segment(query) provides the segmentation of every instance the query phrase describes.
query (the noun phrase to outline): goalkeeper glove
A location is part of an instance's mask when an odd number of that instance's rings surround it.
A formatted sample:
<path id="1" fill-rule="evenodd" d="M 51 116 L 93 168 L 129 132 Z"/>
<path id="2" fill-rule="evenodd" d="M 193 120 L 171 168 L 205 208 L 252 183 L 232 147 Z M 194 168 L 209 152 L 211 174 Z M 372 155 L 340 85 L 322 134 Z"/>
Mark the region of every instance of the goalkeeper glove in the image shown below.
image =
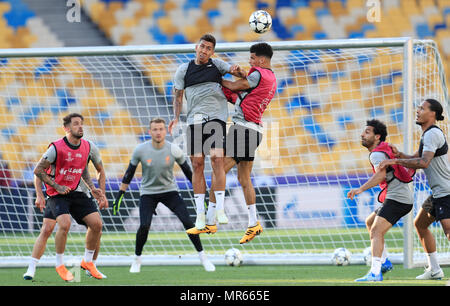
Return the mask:
<path id="1" fill-rule="evenodd" d="M 122 202 L 122 201 L 125 191 L 121 190 L 119 190 L 113 203 L 113 215 L 114 215 L 118 214 L 120 206 Z"/>

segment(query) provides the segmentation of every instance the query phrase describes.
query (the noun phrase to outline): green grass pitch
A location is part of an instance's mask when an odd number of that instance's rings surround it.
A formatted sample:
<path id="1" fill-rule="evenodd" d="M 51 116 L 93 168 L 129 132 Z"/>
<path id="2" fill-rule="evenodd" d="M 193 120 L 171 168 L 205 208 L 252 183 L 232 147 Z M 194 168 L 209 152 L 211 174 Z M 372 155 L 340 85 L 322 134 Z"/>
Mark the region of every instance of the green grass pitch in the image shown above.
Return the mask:
<path id="1" fill-rule="evenodd" d="M 0 268 L 0 285 L 15 286 L 202 286 L 265 286 L 445 286 L 449 280 L 450 272 L 450 267 L 443 267 L 446 277 L 441 280 L 418 281 L 414 278 L 423 272 L 423 268 L 404 269 L 402 265 L 395 265 L 394 270 L 385 274 L 384 281 L 379 283 L 355 283 L 354 279 L 361 277 L 368 271 L 368 267 L 363 265 L 352 265 L 340 267 L 328 265 L 317 266 L 303 265 L 253 265 L 234 267 L 218 265 L 215 272 L 205 272 L 201 265 L 175 266 L 142 266 L 141 272 L 136 274 L 129 273 L 129 266 L 114 267 L 108 266 L 102 266 L 98 269 L 109 277 L 103 280 L 97 280 L 87 276 L 84 271 L 80 270 L 78 275 L 74 274 L 77 281 L 68 283 L 61 280 L 52 267 L 38 267 L 34 281 L 24 281 L 22 277 L 27 268 Z"/>

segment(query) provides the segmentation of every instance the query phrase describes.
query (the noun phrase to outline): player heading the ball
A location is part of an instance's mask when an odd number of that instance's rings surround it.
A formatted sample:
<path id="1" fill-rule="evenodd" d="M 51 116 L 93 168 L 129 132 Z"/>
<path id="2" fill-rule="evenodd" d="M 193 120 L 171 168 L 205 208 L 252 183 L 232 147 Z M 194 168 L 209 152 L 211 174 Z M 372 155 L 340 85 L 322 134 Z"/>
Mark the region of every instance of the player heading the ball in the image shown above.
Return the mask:
<path id="1" fill-rule="evenodd" d="M 248 227 L 245 234 L 240 241 L 241 244 L 249 242 L 263 231 L 261 224 L 257 219 L 256 202 L 256 194 L 251 179 L 251 174 L 256 150 L 261 142 L 263 129 L 262 124 L 262 117 L 264 112 L 276 93 L 277 85 L 277 81 L 274 73 L 271 69 L 271 59 L 273 55 L 273 48 L 268 44 L 264 42 L 255 44 L 250 47 L 250 52 L 249 63 L 251 67 L 248 73 L 242 72 L 246 76 L 234 81 L 222 80 L 223 89 L 228 101 L 235 105 L 234 112 L 232 118 L 233 124 L 230 128 L 227 135 L 226 140 L 225 173 L 237 164 L 238 175 L 238 179 L 242 187 L 248 210 Z M 210 197 L 214 200 L 215 193 L 211 193 Z M 192 233 L 198 233 L 193 229 Z M 209 223 L 213 221 L 208 218 Z"/>
<path id="2" fill-rule="evenodd" d="M 214 54 L 216 43 L 215 36 L 208 34 L 204 34 L 195 47 L 196 57 L 188 63 L 181 64 L 175 73 L 174 84 L 175 91 L 174 106 L 174 118 L 169 125 L 169 133 L 173 134 L 174 130 L 179 120 L 183 102 L 183 94 L 187 98 L 187 146 L 193 168 L 193 175 L 192 182 L 197 215 L 195 227 L 199 229 L 206 229 L 205 202 L 206 185 L 204 173 L 206 155 L 210 155 L 212 172 L 211 188 L 214 189 L 217 206 L 210 202 L 207 210 L 222 223 L 229 223 L 224 211 L 225 182 L 226 178 L 224 168 L 224 155 L 226 124 L 228 113 L 227 101 L 221 89 L 222 76 L 228 73 L 238 77 L 244 77 L 238 65 L 231 65 L 218 58 L 211 58 Z"/>

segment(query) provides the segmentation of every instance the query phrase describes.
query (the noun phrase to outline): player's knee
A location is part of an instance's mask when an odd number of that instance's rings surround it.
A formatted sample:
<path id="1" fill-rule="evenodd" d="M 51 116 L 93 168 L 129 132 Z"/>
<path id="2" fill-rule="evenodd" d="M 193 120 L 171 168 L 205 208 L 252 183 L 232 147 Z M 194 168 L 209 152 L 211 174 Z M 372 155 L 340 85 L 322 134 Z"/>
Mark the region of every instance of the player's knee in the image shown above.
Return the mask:
<path id="1" fill-rule="evenodd" d="M 204 168 L 204 160 L 200 158 L 194 158 L 193 160 L 192 158 L 192 163 L 193 171 L 196 172 L 200 171 L 203 172 Z"/>
<path id="2" fill-rule="evenodd" d="M 251 186 L 251 178 L 247 174 L 243 174 L 238 172 L 238 180 L 242 188 L 247 188 Z"/>
<path id="3" fill-rule="evenodd" d="M 89 225 L 88 225 L 90 229 L 91 230 L 97 233 L 101 233 L 102 231 L 102 221 L 100 220 L 96 220 L 94 221 L 89 223 Z"/>
<path id="4" fill-rule="evenodd" d="M 425 230 L 427 230 L 428 226 L 429 225 L 425 225 L 420 219 L 415 219 L 414 222 L 414 226 L 417 232 L 419 232 L 419 233 Z"/>
<path id="5" fill-rule="evenodd" d="M 382 238 L 383 234 L 383 233 L 377 226 L 373 226 L 372 228 L 371 226 L 370 233 L 370 239 L 375 239 Z"/>
<path id="6" fill-rule="evenodd" d="M 71 223 L 70 221 L 66 222 L 59 222 L 58 225 L 58 230 L 65 233 L 68 233 L 70 229 Z"/>
<path id="7" fill-rule="evenodd" d="M 46 237 L 46 238 L 50 237 L 51 233 L 52 234 L 54 227 L 55 226 L 50 226 L 46 224 L 44 224 L 41 230 L 41 233 L 40 233 L 42 237 Z"/>

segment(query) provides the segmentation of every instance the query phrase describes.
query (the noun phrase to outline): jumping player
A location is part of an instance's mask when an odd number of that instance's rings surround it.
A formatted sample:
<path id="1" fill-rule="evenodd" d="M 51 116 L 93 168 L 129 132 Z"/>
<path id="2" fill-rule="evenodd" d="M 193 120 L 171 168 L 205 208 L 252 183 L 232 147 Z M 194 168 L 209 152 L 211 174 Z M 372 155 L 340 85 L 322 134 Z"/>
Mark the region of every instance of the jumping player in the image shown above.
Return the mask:
<path id="1" fill-rule="evenodd" d="M 195 48 L 196 52 L 196 58 L 188 63 L 180 65 L 176 72 L 174 80 L 175 95 L 174 104 L 174 118 L 169 124 L 168 128 L 170 135 L 178 123 L 183 102 L 183 96 L 186 95 L 187 105 L 187 145 L 193 168 L 193 176 L 192 180 L 197 216 L 195 224 L 196 228 L 201 229 L 205 228 L 205 202 L 206 185 L 204 173 L 205 161 L 205 156 L 210 155 L 212 172 L 213 172 L 211 186 L 214 191 L 217 205 L 217 218 L 220 223 L 229 223 L 223 207 L 226 179 L 224 168 L 224 153 L 226 126 L 228 115 L 227 101 L 222 91 L 220 83 L 223 75 L 229 73 L 236 76 L 244 77 L 236 65 L 231 66 L 219 58 L 211 58 L 215 52 L 216 40 L 211 34 L 204 34 Z"/>
<path id="2" fill-rule="evenodd" d="M 226 139 L 225 173 L 237 164 L 238 179 L 243 189 L 244 195 L 248 210 L 248 229 L 240 241 L 241 244 L 249 242 L 264 230 L 257 219 L 256 202 L 256 195 L 251 180 L 251 173 L 256 150 L 262 140 L 262 115 L 276 93 L 277 83 L 275 75 L 271 69 L 272 47 L 268 44 L 263 42 L 252 45 L 250 49 L 250 57 L 249 61 L 251 68 L 248 74 L 237 67 L 239 73 L 247 76 L 235 81 L 221 80 L 228 100 L 236 106 L 232 117 L 233 123 L 228 132 Z M 208 208 L 207 225 L 204 230 L 195 228 L 187 232 L 194 234 L 212 233 L 217 230 L 215 223 L 214 214 L 210 214 Z M 213 191 L 210 195 L 210 204 L 215 200 L 215 194 Z"/>

